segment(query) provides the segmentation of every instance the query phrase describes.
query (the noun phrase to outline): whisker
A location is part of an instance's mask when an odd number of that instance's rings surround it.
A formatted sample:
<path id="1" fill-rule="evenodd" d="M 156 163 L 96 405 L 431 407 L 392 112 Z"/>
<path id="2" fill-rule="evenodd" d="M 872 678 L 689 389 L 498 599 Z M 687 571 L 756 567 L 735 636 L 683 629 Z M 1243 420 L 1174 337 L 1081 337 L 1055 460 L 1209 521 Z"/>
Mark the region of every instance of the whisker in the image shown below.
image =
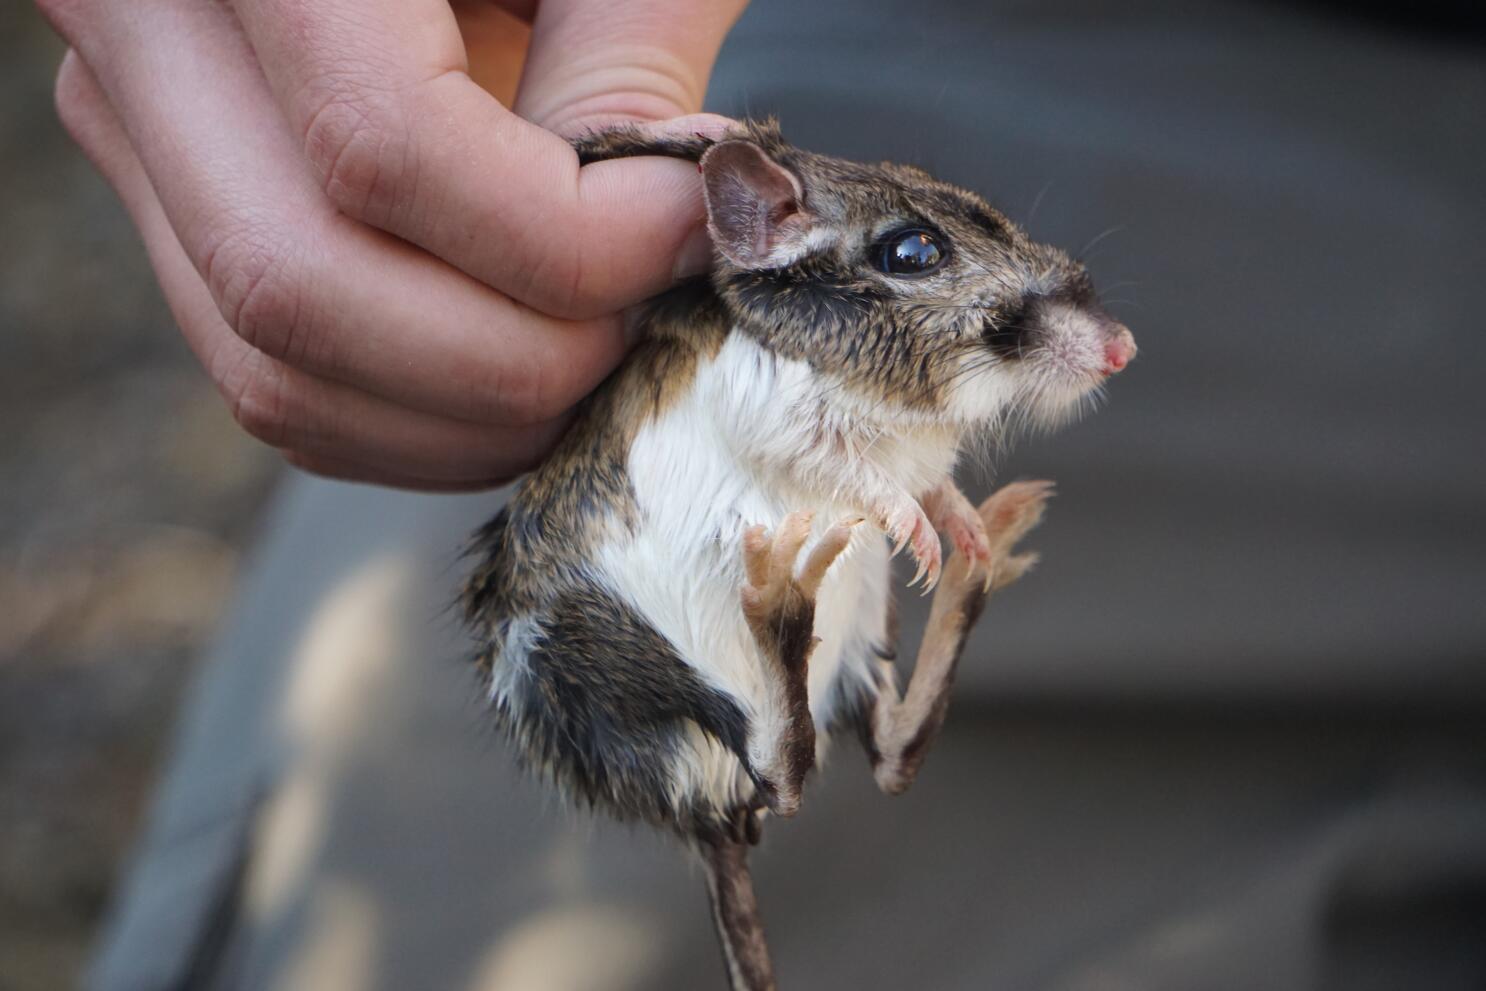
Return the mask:
<path id="1" fill-rule="evenodd" d="M 1120 225 L 1110 228 L 1091 239 L 1074 257 L 1081 263 L 1084 262 L 1088 256 L 1088 252 L 1108 237 L 1125 229 L 1125 225 Z"/>
<path id="2" fill-rule="evenodd" d="M 1035 197 L 1027 215 L 1027 223 L 1030 223 L 1034 219 L 1038 209 L 1045 196 L 1054 184 L 1054 180 L 1049 179 L 1042 187 Z"/>

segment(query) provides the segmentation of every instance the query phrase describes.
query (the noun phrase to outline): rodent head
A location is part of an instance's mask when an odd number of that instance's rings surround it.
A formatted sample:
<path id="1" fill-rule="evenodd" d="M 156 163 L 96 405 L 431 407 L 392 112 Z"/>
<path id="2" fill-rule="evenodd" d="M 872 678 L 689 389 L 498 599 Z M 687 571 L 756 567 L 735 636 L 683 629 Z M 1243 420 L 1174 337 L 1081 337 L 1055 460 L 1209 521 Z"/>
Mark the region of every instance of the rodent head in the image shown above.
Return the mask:
<path id="1" fill-rule="evenodd" d="M 872 410 L 923 422 L 951 420 L 966 427 L 1019 420 L 1050 425 L 1072 416 L 1109 375 L 1122 369 L 1135 355 L 1134 336 L 1100 307 L 1085 268 L 1059 249 L 1036 243 L 976 194 L 939 181 L 917 168 L 893 164 L 865 165 L 805 152 L 784 143 L 774 124 L 749 122 L 735 136 L 711 147 L 701 159 L 710 231 L 723 260 L 713 276 L 716 287 L 741 329 L 775 352 L 807 362 L 819 372 L 841 379 L 847 393 L 867 402 Z"/>

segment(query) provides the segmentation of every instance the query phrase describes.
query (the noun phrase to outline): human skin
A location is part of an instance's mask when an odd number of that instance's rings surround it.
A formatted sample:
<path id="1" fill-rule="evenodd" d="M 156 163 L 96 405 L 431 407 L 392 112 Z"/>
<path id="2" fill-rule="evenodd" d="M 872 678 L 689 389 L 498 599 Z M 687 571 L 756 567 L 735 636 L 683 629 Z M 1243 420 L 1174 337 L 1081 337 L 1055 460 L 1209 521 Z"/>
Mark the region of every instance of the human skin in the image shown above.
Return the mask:
<path id="1" fill-rule="evenodd" d="M 426 490 L 472 489 L 502 483 L 536 463 L 562 433 L 572 406 L 614 367 L 630 344 L 619 311 L 706 267 L 708 255 L 700 181 L 692 164 L 650 157 L 580 167 L 564 138 L 617 121 L 667 122 L 656 127 L 714 134 L 726 119 L 698 113 L 714 57 L 745 0 L 554 0 L 454 5 L 441 0 L 164 0 L 143 5 L 96 0 L 37 0 L 43 12 L 71 46 L 58 74 L 55 102 L 65 127 L 119 195 L 140 233 L 169 306 L 186 339 L 242 426 L 302 468 L 333 477 Z M 530 44 L 510 110 L 476 82 L 511 75 L 520 44 L 500 44 L 496 6 L 530 24 Z"/>

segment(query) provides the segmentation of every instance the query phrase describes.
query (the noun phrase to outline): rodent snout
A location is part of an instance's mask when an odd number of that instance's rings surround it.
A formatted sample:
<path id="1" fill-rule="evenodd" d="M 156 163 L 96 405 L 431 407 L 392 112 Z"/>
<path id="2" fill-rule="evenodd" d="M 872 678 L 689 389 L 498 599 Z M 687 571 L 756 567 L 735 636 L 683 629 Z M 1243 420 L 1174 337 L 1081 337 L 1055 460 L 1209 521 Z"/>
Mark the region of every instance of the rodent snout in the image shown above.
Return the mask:
<path id="1" fill-rule="evenodd" d="M 1108 327 L 1104 348 L 1105 362 L 1102 370 L 1104 375 L 1111 375 L 1120 371 L 1133 360 L 1137 353 L 1137 348 L 1132 332 L 1124 324 L 1114 323 Z"/>

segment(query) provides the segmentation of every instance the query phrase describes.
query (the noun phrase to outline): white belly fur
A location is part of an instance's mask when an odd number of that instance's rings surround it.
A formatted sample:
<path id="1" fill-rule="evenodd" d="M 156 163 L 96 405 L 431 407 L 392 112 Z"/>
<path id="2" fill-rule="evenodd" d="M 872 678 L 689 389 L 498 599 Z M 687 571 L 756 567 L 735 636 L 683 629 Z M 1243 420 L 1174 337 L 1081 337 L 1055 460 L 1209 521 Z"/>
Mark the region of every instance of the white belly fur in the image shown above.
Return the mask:
<path id="1" fill-rule="evenodd" d="M 767 672 L 740 611 L 739 592 L 743 579 L 741 540 L 745 528 L 757 523 L 773 529 L 790 511 L 814 510 L 816 534 L 835 521 L 860 514 L 860 508 L 796 488 L 781 474 L 747 467 L 769 459 L 771 445 L 786 455 L 810 427 L 798 421 L 819 397 L 820 382 L 804 365 L 776 357 L 735 332 L 714 359 L 702 365 L 688 394 L 658 419 L 642 428 L 631 447 L 628 469 L 641 519 L 637 531 L 615 538 L 594 557 L 595 577 L 652 624 L 708 684 L 734 698 L 751 721 L 750 745 L 760 759 L 785 710 L 782 688 Z M 888 548 L 881 532 L 864 524 L 832 567 L 818 595 L 814 632 L 821 639 L 809 662 L 808 691 L 818 738 L 818 756 L 823 756 L 841 687 L 873 686 L 874 647 L 887 645 Z M 680 808 L 701 798 L 724 810 L 750 797 L 754 788 L 734 756 L 693 726 L 674 767 L 674 800 Z"/>

